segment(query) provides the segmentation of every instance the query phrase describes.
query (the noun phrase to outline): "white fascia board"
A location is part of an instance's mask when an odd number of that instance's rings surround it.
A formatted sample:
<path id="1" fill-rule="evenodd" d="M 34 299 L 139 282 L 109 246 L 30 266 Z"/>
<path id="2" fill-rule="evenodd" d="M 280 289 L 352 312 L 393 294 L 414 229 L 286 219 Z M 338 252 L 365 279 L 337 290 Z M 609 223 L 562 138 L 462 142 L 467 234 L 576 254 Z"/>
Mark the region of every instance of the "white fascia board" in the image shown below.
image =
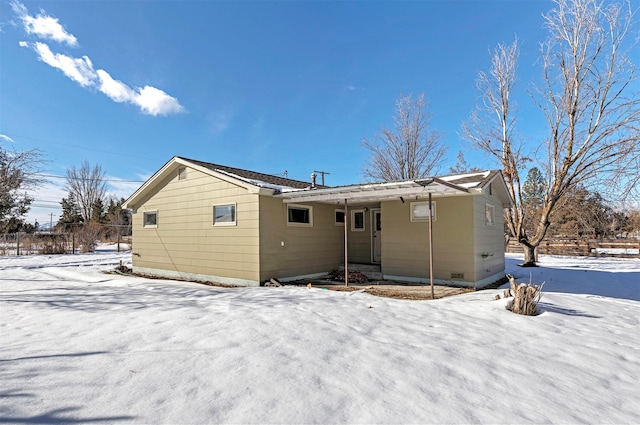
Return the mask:
<path id="1" fill-rule="evenodd" d="M 422 197 L 427 197 L 430 192 L 435 196 L 454 195 L 461 195 L 468 194 L 467 190 L 462 188 L 457 189 L 448 185 L 436 184 L 432 184 L 428 186 L 422 186 L 412 182 L 403 182 L 399 183 L 386 183 L 377 185 L 349 186 L 342 188 L 314 189 L 280 195 L 283 199 L 283 203 L 298 202 L 314 202 L 339 203 L 347 199 L 347 202 L 356 202 L 379 201 L 415 196 Z"/>
<path id="2" fill-rule="evenodd" d="M 235 178 L 231 175 L 217 171 L 201 166 L 179 157 L 175 156 L 170 160 L 159 170 L 153 175 L 137 190 L 125 201 L 122 208 L 129 209 L 133 209 L 135 205 L 135 200 L 144 194 L 151 187 L 153 187 L 154 183 L 161 179 L 168 173 L 180 166 L 189 167 L 208 175 L 218 178 L 223 181 L 236 185 L 245 189 L 250 193 L 262 195 L 273 195 L 275 190 L 269 188 L 259 187 L 239 178 Z"/>
<path id="3" fill-rule="evenodd" d="M 165 174 L 168 169 L 171 168 L 174 163 L 178 162 L 182 162 L 179 158 L 174 156 L 162 167 L 141 185 L 125 202 L 122 207 L 126 209 L 134 209 L 133 205 L 130 205 L 139 197 L 146 192 L 147 188 L 151 187 L 156 180 L 161 176 Z"/>

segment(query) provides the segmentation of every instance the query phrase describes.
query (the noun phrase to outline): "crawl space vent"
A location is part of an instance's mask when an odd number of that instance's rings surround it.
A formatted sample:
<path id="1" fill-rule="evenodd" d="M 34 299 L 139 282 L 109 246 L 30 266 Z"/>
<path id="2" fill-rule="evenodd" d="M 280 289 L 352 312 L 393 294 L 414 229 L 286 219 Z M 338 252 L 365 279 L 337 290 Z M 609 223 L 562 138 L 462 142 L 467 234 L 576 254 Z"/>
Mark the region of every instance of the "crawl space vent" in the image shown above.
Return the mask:
<path id="1" fill-rule="evenodd" d="M 451 279 L 464 279 L 464 273 L 451 273 Z"/>

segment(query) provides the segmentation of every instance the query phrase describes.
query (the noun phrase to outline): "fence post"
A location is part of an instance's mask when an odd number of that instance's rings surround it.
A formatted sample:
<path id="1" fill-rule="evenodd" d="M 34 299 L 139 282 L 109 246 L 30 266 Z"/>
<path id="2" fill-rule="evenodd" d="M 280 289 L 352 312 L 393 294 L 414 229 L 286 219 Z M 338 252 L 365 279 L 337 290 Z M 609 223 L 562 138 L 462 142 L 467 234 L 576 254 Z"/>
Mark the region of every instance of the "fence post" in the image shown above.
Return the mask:
<path id="1" fill-rule="evenodd" d="M 75 242 L 75 232 L 73 227 L 72 229 L 72 253 L 74 256 L 76 247 Z"/>
<path id="2" fill-rule="evenodd" d="M 20 232 L 17 232 L 16 235 L 17 235 L 16 238 L 17 243 L 16 250 L 16 255 L 19 256 L 20 254 Z"/>

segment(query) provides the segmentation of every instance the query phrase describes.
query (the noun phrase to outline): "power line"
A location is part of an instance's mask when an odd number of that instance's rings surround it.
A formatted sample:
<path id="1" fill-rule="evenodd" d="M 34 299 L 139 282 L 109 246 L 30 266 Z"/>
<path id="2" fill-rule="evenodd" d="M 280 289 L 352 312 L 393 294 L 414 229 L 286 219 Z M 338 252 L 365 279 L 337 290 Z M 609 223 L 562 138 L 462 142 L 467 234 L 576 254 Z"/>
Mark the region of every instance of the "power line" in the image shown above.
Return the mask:
<path id="1" fill-rule="evenodd" d="M 106 182 L 110 182 L 133 183 L 143 183 L 146 181 L 140 180 L 133 180 L 111 179 L 104 179 L 88 178 L 84 178 L 74 177 L 73 180 L 98 180 Z M 37 173 L 27 174 L 33 176 L 52 178 L 63 179 L 67 180 L 71 177 L 47 174 Z"/>
<path id="2" fill-rule="evenodd" d="M 122 151 L 115 152 L 83 146 L 76 145 L 56 142 L 49 140 L 43 139 L 20 135 L 12 133 L 1 133 L 14 138 L 20 138 L 34 141 L 45 142 L 45 143 L 74 148 L 81 149 L 114 155 L 122 156 L 141 159 L 152 161 L 161 161 L 158 159 L 152 158 L 134 155 L 129 154 L 121 152 Z"/>

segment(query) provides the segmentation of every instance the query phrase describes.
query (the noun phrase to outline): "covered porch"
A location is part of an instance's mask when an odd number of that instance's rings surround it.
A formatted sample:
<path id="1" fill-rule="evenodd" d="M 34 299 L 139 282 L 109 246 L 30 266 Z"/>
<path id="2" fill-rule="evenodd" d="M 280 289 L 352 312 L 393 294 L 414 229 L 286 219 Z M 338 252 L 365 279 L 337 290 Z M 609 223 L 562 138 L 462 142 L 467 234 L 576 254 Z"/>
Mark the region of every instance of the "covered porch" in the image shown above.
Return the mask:
<path id="1" fill-rule="evenodd" d="M 313 189 L 284 192 L 279 195 L 285 204 L 299 204 L 318 203 L 331 204 L 337 206 L 336 215 L 342 214 L 342 224 L 344 228 L 344 261 L 342 266 L 345 270 L 344 286 L 349 286 L 348 274 L 353 268 L 365 268 L 368 273 L 372 273 L 381 280 L 385 276 L 383 238 L 393 239 L 392 235 L 384 235 L 383 224 L 386 220 L 383 216 L 383 206 L 392 203 L 403 204 L 413 201 L 421 200 L 422 206 L 428 208 L 424 213 L 424 221 L 428 222 L 427 231 L 421 239 L 428 248 L 424 247 L 427 255 L 419 261 L 428 266 L 428 272 L 421 278 L 422 284 L 428 278 L 431 292 L 433 292 L 433 252 L 438 249 L 434 244 L 432 234 L 433 201 L 435 197 L 469 195 L 468 189 L 437 178 L 415 180 Z M 369 249 L 370 253 L 368 260 L 362 254 L 361 245 Z M 368 220 L 368 230 L 363 224 Z M 369 240 L 368 244 L 362 242 Z"/>

